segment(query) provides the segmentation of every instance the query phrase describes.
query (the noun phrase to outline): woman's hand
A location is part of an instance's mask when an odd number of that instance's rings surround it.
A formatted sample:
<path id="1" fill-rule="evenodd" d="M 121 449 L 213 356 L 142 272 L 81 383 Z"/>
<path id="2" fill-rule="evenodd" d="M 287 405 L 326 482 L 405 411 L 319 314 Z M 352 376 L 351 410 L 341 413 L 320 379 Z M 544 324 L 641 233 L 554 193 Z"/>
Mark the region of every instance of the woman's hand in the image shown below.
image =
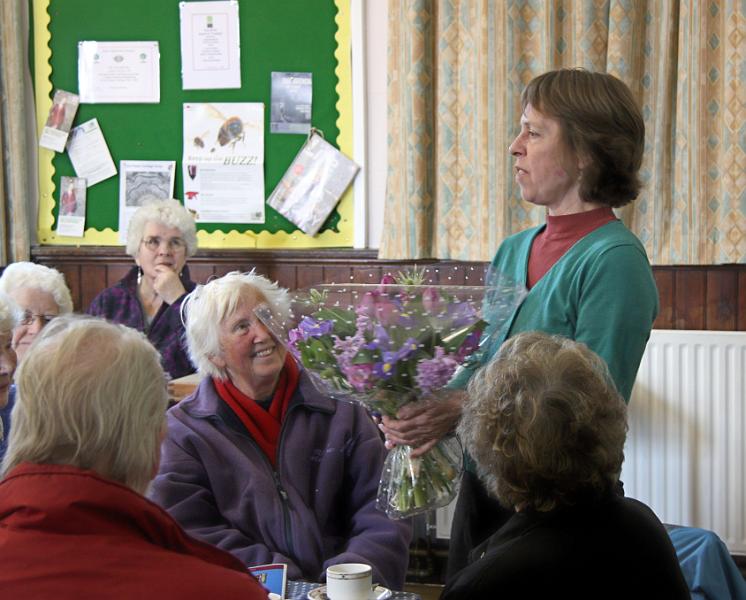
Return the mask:
<path id="1" fill-rule="evenodd" d="M 158 265 L 154 267 L 156 274 L 153 284 L 153 287 L 156 293 L 168 304 L 172 304 L 185 293 L 185 289 L 177 273 L 172 269 L 165 265 Z"/>
<path id="2" fill-rule="evenodd" d="M 465 392 L 458 390 L 443 390 L 435 396 L 405 405 L 398 411 L 396 419 L 384 416 L 379 427 L 386 437 L 386 446 L 391 449 L 396 445 L 408 445 L 413 448 L 412 457 L 422 456 L 446 435 L 454 429 L 460 417 L 465 396 Z"/>

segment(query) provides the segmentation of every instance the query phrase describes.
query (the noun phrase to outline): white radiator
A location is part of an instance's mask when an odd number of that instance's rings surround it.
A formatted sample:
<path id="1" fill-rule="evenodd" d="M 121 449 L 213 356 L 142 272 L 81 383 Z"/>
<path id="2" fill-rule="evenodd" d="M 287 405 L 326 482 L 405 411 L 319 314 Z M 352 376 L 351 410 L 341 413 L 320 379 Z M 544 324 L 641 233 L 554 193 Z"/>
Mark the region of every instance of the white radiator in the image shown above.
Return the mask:
<path id="1" fill-rule="evenodd" d="M 723 539 L 732 553 L 746 555 L 746 332 L 654 330 L 645 351 L 630 402 L 629 427 L 622 478 L 626 494 L 648 504 L 665 523 L 702 527 L 713 530 Z M 436 513 L 436 536 L 449 537 L 452 505 Z"/>
<path id="2" fill-rule="evenodd" d="M 622 475 L 626 494 L 648 504 L 665 523 L 695 526 L 715 530 L 733 554 L 746 554 L 746 332 L 653 330 L 633 390 L 629 413 L 629 429 Z"/>

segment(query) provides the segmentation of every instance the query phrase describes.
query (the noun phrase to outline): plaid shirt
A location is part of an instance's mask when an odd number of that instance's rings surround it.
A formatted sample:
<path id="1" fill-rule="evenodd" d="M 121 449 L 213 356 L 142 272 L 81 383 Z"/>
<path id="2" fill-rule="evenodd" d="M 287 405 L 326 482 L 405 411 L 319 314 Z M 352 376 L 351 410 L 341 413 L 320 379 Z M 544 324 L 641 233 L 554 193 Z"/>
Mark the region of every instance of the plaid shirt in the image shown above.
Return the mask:
<path id="1" fill-rule="evenodd" d="M 148 327 L 142 306 L 137 295 L 137 280 L 138 268 L 134 266 L 125 277 L 114 285 L 106 289 L 96 296 L 87 310 L 88 314 L 104 318 L 113 322 L 125 325 L 145 333 L 150 341 L 161 354 L 163 367 L 169 378 L 177 378 L 195 372 L 194 368 L 189 360 L 180 313 L 181 304 L 186 294 L 169 306 L 164 301 Z M 188 269 L 185 265 L 181 275 L 181 281 L 187 293 L 193 290 L 196 284 L 190 280 Z"/>

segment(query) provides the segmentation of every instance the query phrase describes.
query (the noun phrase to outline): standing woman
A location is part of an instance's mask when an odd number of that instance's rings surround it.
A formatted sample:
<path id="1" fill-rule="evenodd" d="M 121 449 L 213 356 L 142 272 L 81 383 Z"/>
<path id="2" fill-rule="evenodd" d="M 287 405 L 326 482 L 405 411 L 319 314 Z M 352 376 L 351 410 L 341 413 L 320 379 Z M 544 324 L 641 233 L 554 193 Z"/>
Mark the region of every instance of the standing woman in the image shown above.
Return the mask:
<path id="1" fill-rule="evenodd" d="M 482 358 L 486 364 L 505 339 L 524 331 L 541 331 L 583 342 L 606 361 L 617 389 L 627 403 L 658 308 L 658 294 L 644 246 L 611 211 L 636 199 L 641 186 L 638 176 L 644 149 L 644 125 L 641 113 L 628 87 L 612 75 L 576 69 L 564 69 L 543 74 L 532 80 L 522 94 L 521 131 L 508 149 L 515 160 L 515 177 L 524 201 L 546 208 L 546 223 L 509 237 L 501 245 L 491 264 L 496 270 L 526 284 L 529 292 L 502 334 L 496 336 Z M 469 551 L 502 525 L 510 514 L 490 497 L 468 464 L 453 522 L 448 572 L 450 576 L 465 566 Z M 381 426 L 390 444 L 409 444 L 423 452 L 457 425 L 465 395 L 456 391 L 444 399 L 402 408 L 397 419 L 385 419 Z M 476 368 L 463 372 L 451 386 L 463 389 Z"/>
<path id="2" fill-rule="evenodd" d="M 195 283 L 191 281 L 186 263 L 187 258 L 195 254 L 197 249 L 196 227 L 192 216 L 176 199 L 154 201 L 138 209 L 130 221 L 127 234 L 127 253 L 134 258 L 135 265 L 123 279 L 96 296 L 87 310 L 88 314 L 105 318 L 143 332 L 161 354 L 163 368 L 172 379 L 195 372 L 183 341 L 184 330 L 180 315 L 181 304 L 186 294 L 194 289 Z"/>

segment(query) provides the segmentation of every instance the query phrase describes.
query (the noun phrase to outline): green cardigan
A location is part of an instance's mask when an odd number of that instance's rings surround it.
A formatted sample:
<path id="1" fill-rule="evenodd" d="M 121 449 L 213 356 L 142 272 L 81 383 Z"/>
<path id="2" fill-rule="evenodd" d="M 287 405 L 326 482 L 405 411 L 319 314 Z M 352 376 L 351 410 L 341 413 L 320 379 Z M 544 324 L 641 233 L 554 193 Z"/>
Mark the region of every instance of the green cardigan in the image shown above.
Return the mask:
<path id="1" fill-rule="evenodd" d="M 575 243 L 530 290 L 506 324 L 486 342 L 481 364 L 488 362 L 505 339 L 521 332 L 537 330 L 552 334 L 562 335 L 585 344 L 605 360 L 618 389 L 627 403 L 658 308 L 658 294 L 646 253 L 641 243 L 618 219 L 602 226 Z M 517 282 L 526 283 L 530 249 L 535 237 L 546 225 L 542 225 L 511 236 L 502 243 L 492 263 L 492 269 Z M 463 388 L 478 365 L 458 374 L 449 387 Z"/>

